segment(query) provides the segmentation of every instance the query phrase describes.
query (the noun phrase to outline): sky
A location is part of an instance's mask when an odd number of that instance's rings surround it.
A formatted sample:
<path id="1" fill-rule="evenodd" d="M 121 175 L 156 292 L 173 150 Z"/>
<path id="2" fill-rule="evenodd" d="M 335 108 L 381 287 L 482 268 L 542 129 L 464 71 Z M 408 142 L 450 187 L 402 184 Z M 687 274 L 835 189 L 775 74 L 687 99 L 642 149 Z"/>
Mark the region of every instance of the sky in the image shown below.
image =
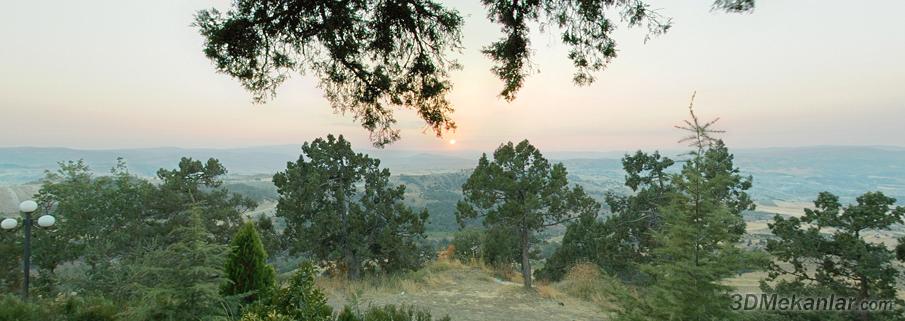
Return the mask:
<path id="1" fill-rule="evenodd" d="M 669 33 L 644 42 L 644 31 L 621 26 L 615 35 L 620 55 L 586 88 L 571 84 L 572 68 L 556 32 L 533 32 L 534 70 L 515 102 L 506 102 L 497 96 L 503 85 L 490 71 L 490 61 L 479 50 L 501 35 L 497 26 L 487 21 L 479 0 L 445 1 L 466 18 L 463 33 L 464 51 L 454 55 L 465 67 L 452 73 L 454 118 L 460 128 L 440 140 L 432 135 L 410 109 L 395 111 L 403 137 L 388 150 L 491 150 L 502 142 L 528 139 L 543 150 L 594 151 L 677 148 L 682 133 L 673 127 L 686 118 L 689 98 L 696 90 L 695 110 L 704 119 L 720 118 L 717 127 L 728 131 L 723 137 L 731 147 L 747 148 L 819 145 L 905 145 L 905 30 L 900 23 L 905 1 L 873 0 L 869 6 L 846 0 L 759 1 L 753 14 L 729 14 L 710 11 L 710 0 L 680 1 L 656 0 L 649 2 L 675 21 Z M 369 148 L 368 134 L 349 117 L 334 113 L 312 76 L 296 75 L 281 87 L 274 101 L 255 105 L 237 81 L 217 72 L 201 51 L 203 39 L 191 25 L 195 11 L 212 7 L 227 9 L 229 1 L 171 0 L 143 1 L 101 0 L 71 1 L 8 1 L 0 14 L 0 147 L 29 146 L 99 149 L 162 147 L 207 147 L 222 148 L 301 143 L 329 133 L 345 135 L 356 147 Z"/>

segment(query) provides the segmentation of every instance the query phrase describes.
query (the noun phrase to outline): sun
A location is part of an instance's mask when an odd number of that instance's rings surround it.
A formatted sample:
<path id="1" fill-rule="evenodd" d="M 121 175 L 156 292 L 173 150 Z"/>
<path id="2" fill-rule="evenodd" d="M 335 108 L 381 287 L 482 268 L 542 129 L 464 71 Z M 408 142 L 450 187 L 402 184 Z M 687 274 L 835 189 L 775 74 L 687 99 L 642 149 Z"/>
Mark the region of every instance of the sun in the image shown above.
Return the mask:
<path id="1" fill-rule="evenodd" d="M 447 142 L 451 145 L 454 145 L 458 142 L 454 139 L 451 139 Z"/>

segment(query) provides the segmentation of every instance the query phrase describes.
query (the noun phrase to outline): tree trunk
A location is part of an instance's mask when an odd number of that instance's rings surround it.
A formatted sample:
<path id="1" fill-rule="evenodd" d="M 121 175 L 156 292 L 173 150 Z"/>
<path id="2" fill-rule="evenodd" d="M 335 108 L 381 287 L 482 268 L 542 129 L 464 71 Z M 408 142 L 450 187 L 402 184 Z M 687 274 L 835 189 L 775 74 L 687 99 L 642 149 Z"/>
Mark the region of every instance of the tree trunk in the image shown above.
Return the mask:
<path id="1" fill-rule="evenodd" d="M 357 256 L 347 247 L 346 254 L 345 252 L 346 260 L 345 260 L 347 267 L 348 271 L 347 271 L 349 279 L 358 279 L 360 275 L 360 264 L 357 259 Z"/>
<path id="2" fill-rule="evenodd" d="M 860 278 L 860 290 L 859 297 L 860 295 L 859 305 L 869 299 L 869 285 L 867 276 L 862 275 Z M 870 313 L 863 309 L 860 313 L 860 321 L 871 321 Z"/>
<path id="3" fill-rule="evenodd" d="M 342 213 L 341 222 L 343 226 L 343 251 L 344 261 L 346 265 L 348 276 L 351 279 L 358 279 L 360 275 L 360 262 L 358 262 L 358 258 L 352 247 L 350 225 L 349 219 L 350 205 L 345 194 L 339 194 L 343 196 L 339 200 L 342 204 Z"/>
<path id="4" fill-rule="evenodd" d="M 529 252 L 529 233 L 528 229 L 523 229 L 521 234 L 522 260 L 522 274 L 525 288 L 532 288 L 531 270 Z"/>

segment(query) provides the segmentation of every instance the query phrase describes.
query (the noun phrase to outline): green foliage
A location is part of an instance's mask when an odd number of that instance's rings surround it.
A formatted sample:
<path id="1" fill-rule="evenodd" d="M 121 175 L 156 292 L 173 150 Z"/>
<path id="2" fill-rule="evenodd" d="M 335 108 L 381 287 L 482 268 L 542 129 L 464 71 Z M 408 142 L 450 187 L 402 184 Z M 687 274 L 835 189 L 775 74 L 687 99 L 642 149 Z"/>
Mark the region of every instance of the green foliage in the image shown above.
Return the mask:
<path id="1" fill-rule="evenodd" d="M 266 298 L 274 290 L 274 286 L 276 274 L 274 268 L 267 263 L 267 254 L 253 223 L 247 222 L 237 233 L 231 244 L 225 268 L 225 274 L 228 281 L 222 288 L 222 293 L 227 296 L 243 295 L 245 303 L 250 303 L 262 298 Z"/>
<path id="2" fill-rule="evenodd" d="M 734 228 L 744 223 L 739 215 L 734 214 L 721 197 L 726 182 L 732 174 L 725 172 L 709 177 L 710 160 L 706 152 L 702 154 L 693 153 L 693 158 L 685 163 L 681 172 L 672 179 L 675 189 L 671 195 L 669 205 L 663 209 L 663 229 L 655 234 L 655 241 L 662 245 L 654 249 L 655 259 L 650 263 L 642 265 L 642 270 L 652 278 L 650 286 L 642 289 L 637 297 L 624 296 L 618 320 L 728 320 L 737 318 L 730 308 L 731 304 L 728 294 L 732 288 L 722 284 L 722 280 L 735 275 L 740 271 L 756 267 L 765 257 L 744 251 L 735 245 L 745 231 Z"/>
<path id="3" fill-rule="evenodd" d="M 461 48 L 461 30 L 464 22 L 458 11 L 436 1 L 299 1 L 269 2 L 237 0 L 226 14 L 214 9 L 197 12 L 195 23 L 205 40 L 204 54 L 215 64 L 218 71 L 236 78 L 253 95 L 256 102 L 263 102 L 275 95 L 276 88 L 287 79 L 290 72 L 314 72 L 334 109 L 350 113 L 370 132 L 375 145 L 381 146 L 399 139 L 399 130 L 393 128 L 396 120 L 392 113 L 393 106 L 414 109 L 437 135 L 456 127 L 451 117 L 453 109 L 446 96 L 452 87 L 448 73 L 459 66 L 449 55 Z M 537 24 L 550 26 L 561 31 L 561 41 L 570 48 L 568 55 L 576 69 L 574 83 L 584 85 L 594 81 L 593 73 L 603 69 L 617 54 L 613 32 L 620 21 L 631 27 L 647 27 L 650 36 L 665 33 L 672 23 L 643 1 L 593 1 L 536 0 L 530 1 L 483 0 L 488 19 L 502 27 L 503 37 L 481 50 L 496 64 L 491 69 L 505 84 L 500 96 L 510 101 L 514 99 L 531 69 L 530 27 Z M 715 0 L 713 9 L 731 12 L 750 12 L 755 0 Z"/>
<path id="4" fill-rule="evenodd" d="M 486 228 L 484 243 L 482 247 L 482 257 L 485 263 L 497 267 L 506 267 L 519 262 L 522 258 L 522 246 L 519 232 L 516 227 L 500 225 L 493 225 Z M 528 249 L 528 259 L 538 259 L 540 248 L 537 246 L 541 241 L 537 234 L 532 234 L 529 238 Z"/>
<path id="5" fill-rule="evenodd" d="M 271 310 L 267 311 L 252 313 L 246 313 L 241 317 L 240 321 L 294 321 L 296 320 L 288 316 L 277 313 L 276 311 Z"/>
<path id="6" fill-rule="evenodd" d="M 80 297 L 57 298 L 56 300 L 36 299 L 24 303 L 20 298 L 9 295 L 0 295 L 0 321 L 117 321 L 117 314 L 121 311 L 119 307 L 106 299 L 95 297 L 84 298 Z"/>
<path id="7" fill-rule="evenodd" d="M 639 275 L 637 268 L 639 264 L 648 262 L 656 245 L 654 234 L 660 228 L 662 220 L 661 208 L 669 202 L 669 193 L 674 189 L 671 183 L 672 175 L 666 172 L 675 162 L 655 151 L 652 155 L 639 151 L 632 155 L 625 155 L 622 160 L 623 168 L 626 173 L 624 183 L 634 194 L 623 196 L 612 193 L 606 193 L 606 202 L 613 214 L 607 220 L 583 219 L 568 226 L 560 248 L 552 255 L 538 276 L 545 279 L 556 281 L 560 280 L 571 266 L 579 262 L 593 262 L 606 271 L 620 276 L 624 279 L 637 281 Z"/>
<path id="8" fill-rule="evenodd" d="M 219 177 L 227 171 L 213 158 L 205 164 L 183 157 L 177 170 L 159 170 L 158 176 L 162 181 L 159 187 L 129 172 L 124 161 L 120 159 L 109 175 L 97 177 L 83 161 L 61 163 L 59 171 L 47 173 L 37 197 L 42 209 L 50 209 L 59 222 L 52 228 L 34 233 L 34 263 L 41 270 L 39 283 L 52 287 L 55 279 L 53 273 L 61 263 L 82 259 L 88 266 L 86 278 L 73 285 L 75 289 L 96 293 L 110 293 L 119 291 L 126 279 L 121 263 L 133 260 L 132 256 L 146 248 L 169 243 L 168 237 L 174 228 L 187 224 L 186 212 L 193 203 L 202 210 L 207 230 L 215 232 L 216 238 L 213 242 L 225 244 L 243 221 L 241 213 L 255 206 L 254 202 L 220 188 Z"/>
<path id="9" fill-rule="evenodd" d="M 299 267 L 285 286 L 278 289 L 269 302 L 262 302 L 248 310 L 242 317 L 242 321 L 275 321 L 290 320 L 327 321 L 333 319 L 333 310 L 327 303 L 325 295 L 315 285 L 316 272 L 313 265 L 309 262 L 305 262 Z"/>
<path id="10" fill-rule="evenodd" d="M 492 229 L 500 228 L 511 233 L 497 235 L 504 238 L 513 235 L 518 238 L 523 277 L 525 287 L 531 287 L 531 269 L 530 265 L 531 241 L 535 233 L 542 231 L 548 227 L 568 222 L 580 216 L 596 216 L 601 206 L 585 193 L 580 186 L 569 187 L 566 169 L 562 164 L 551 165 L 534 146 L 525 140 L 516 145 L 510 142 L 499 147 L 493 154 L 494 158 L 492 162 L 488 160 L 486 154 L 482 156 L 472 174 L 463 186 L 464 200 L 457 204 L 457 218 L 460 223 L 479 217 L 484 217 L 484 224 Z"/>
<path id="11" fill-rule="evenodd" d="M 121 311 L 121 307 L 115 304 L 106 298 L 96 297 L 90 297 L 86 298 L 80 297 L 70 297 L 62 302 L 57 309 L 58 315 L 65 316 L 65 321 L 113 321 L 118 320 L 118 315 Z"/>
<path id="12" fill-rule="evenodd" d="M 518 234 L 511 227 L 501 226 L 492 226 L 486 229 L 474 228 L 466 228 L 455 233 L 452 242 L 455 247 L 455 257 L 462 262 L 467 262 L 471 260 L 480 260 L 492 266 L 499 267 L 508 266 L 519 261 L 521 254 Z M 536 248 L 532 248 L 531 255 L 532 260 L 538 256 L 538 252 Z M 533 237 L 531 241 L 532 246 L 540 242 L 539 238 Z"/>
<path id="13" fill-rule="evenodd" d="M 305 143 L 302 148 L 303 153 L 296 162 L 288 162 L 286 171 L 278 173 L 273 177 L 280 194 L 276 215 L 285 219 L 287 224 L 286 237 L 295 241 L 290 246 L 292 250 L 309 252 L 317 260 L 342 261 L 348 269 L 349 275 L 354 278 L 359 277 L 366 261 L 380 271 L 396 271 L 413 268 L 421 264 L 416 241 L 424 238 L 424 227 L 429 215 L 426 211 L 416 213 L 402 202 L 405 189 L 405 185 L 393 186 L 389 183 L 390 172 L 386 169 L 381 169 L 379 160 L 354 152 L 349 143 L 341 135 L 338 139 L 330 135 L 325 139 L 319 138 L 310 143 Z"/>
<path id="14" fill-rule="evenodd" d="M 419 310 L 413 307 L 405 306 L 397 307 L 393 305 L 388 305 L 381 307 L 370 307 L 362 313 L 357 313 L 347 306 L 338 316 L 336 321 L 430 321 L 434 320 L 428 311 Z M 448 321 L 451 319 L 448 316 L 437 319 L 437 321 Z"/>
<path id="15" fill-rule="evenodd" d="M 37 304 L 23 302 L 20 298 L 12 295 L 4 294 L 0 296 L 0 321 L 42 321 L 53 320 L 53 313 L 47 308 Z"/>
<path id="16" fill-rule="evenodd" d="M 181 320 L 214 319 L 225 314 L 224 300 L 220 295 L 220 286 L 226 282 L 223 268 L 228 247 L 216 243 L 213 234 L 207 231 L 199 208 L 192 208 L 188 214 L 187 225 L 175 228 L 169 236 L 173 243 L 144 254 L 129 266 L 132 300 L 130 307 L 124 314 L 130 320 Z"/>
<path id="17" fill-rule="evenodd" d="M 905 213 L 905 207 L 895 205 L 895 199 L 886 196 L 881 192 L 868 192 L 857 198 L 856 204 L 843 206 L 835 195 L 825 192 L 820 194 L 814 202 L 814 209 L 805 209 L 805 215 L 800 218 L 793 217 L 787 218 L 777 216 L 769 226 L 776 238 L 767 241 L 767 250 L 777 261 L 769 265 L 770 274 L 766 281 L 775 281 L 773 285 L 765 282 L 761 286 L 768 291 L 782 291 L 786 293 L 832 293 L 836 295 L 853 297 L 858 300 L 877 299 L 895 299 L 901 305 L 896 293 L 897 280 L 901 274 L 894 264 L 896 253 L 881 242 L 871 241 L 865 238 L 867 232 L 890 230 L 893 224 L 902 224 Z M 875 316 L 884 320 L 896 320 L 904 318 L 900 313 L 872 312 Z M 861 319 L 866 315 L 852 314 L 845 317 L 849 320 Z"/>
<path id="18" fill-rule="evenodd" d="M 217 159 L 210 158 L 205 162 L 184 157 L 180 160 L 178 168 L 170 170 L 160 169 L 157 173 L 158 178 L 162 181 L 149 202 L 146 211 L 151 210 L 153 218 L 163 223 L 162 231 L 169 231 L 173 229 L 173 225 L 184 225 L 186 217 L 180 214 L 194 207 L 199 207 L 203 210 L 205 227 L 216 237 L 216 241 L 221 244 L 227 244 L 238 229 L 244 223 L 242 213 L 257 207 L 257 203 L 250 199 L 222 188 L 222 177 L 228 172 Z"/>
<path id="19" fill-rule="evenodd" d="M 82 161 L 61 163 L 58 172 L 48 172 L 36 198 L 43 208 L 53 208 L 52 213 L 58 220 L 53 228 L 39 231 L 33 234 L 34 264 L 43 271 L 52 272 L 61 263 L 82 258 L 89 267 L 86 280 L 80 286 L 91 290 L 108 291 L 112 285 L 102 278 L 109 273 L 111 262 L 128 256 L 134 249 L 158 232 L 148 220 L 148 201 L 155 188 L 150 183 L 131 174 L 121 159 L 108 176 L 94 177 L 90 168 Z M 52 273 L 43 273 L 41 278 L 52 278 Z"/>
<path id="20" fill-rule="evenodd" d="M 0 233 L 0 292 L 5 293 L 17 293 L 21 291 L 22 271 L 21 266 L 22 246 L 21 242 L 22 238 L 16 233 L 8 233 Z"/>
<path id="21" fill-rule="evenodd" d="M 610 235 L 603 229 L 611 226 L 599 222 L 594 218 L 588 217 L 569 224 L 563 237 L 562 244 L 545 263 L 544 267 L 534 273 L 537 278 L 548 281 L 561 281 L 573 265 L 583 262 L 591 262 L 599 266 L 603 266 L 607 264 L 625 264 L 629 261 L 614 261 L 604 260 L 612 254 L 602 246 L 617 243 L 600 240 Z"/>
<path id="22" fill-rule="evenodd" d="M 732 162 L 733 158 L 722 141 L 708 135 L 721 132 L 710 128 L 715 121 L 701 124 L 689 105 L 692 120 L 684 122 L 689 126 L 680 128 L 689 131 L 690 135 L 681 141 L 689 141 L 696 149 L 688 154 L 691 158 L 684 163 L 680 172 L 669 178 L 670 188 L 658 183 L 654 185 L 668 201 L 665 206 L 659 206 L 657 197 L 646 197 L 654 204 L 646 207 L 659 213 L 659 228 L 649 230 L 653 238 L 652 258 L 641 266 L 641 271 L 650 278 L 649 284 L 639 290 L 638 296 L 620 293 L 621 308 L 616 320 L 628 321 L 681 320 L 732 320 L 741 318 L 731 307 L 730 292 L 733 288 L 723 283 L 725 279 L 765 264 L 767 257 L 761 253 L 748 252 L 736 246 L 745 232 L 741 211 L 754 208 L 745 191 L 751 187 L 750 178 L 741 177 Z M 640 163 L 651 163 L 652 172 L 663 171 L 655 156 Z M 637 187 L 637 182 L 664 182 L 664 180 L 637 180 L 630 174 L 626 181 Z"/>
<path id="23" fill-rule="evenodd" d="M 281 4 L 244 0 L 234 2 L 235 8 L 223 15 L 215 9 L 200 11 L 196 16 L 196 23 L 206 40 L 204 52 L 215 63 L 218 70 L 239 80 L 245 88 L 252 92 L 256 101 L 264 102 L 287 77 L 287 72 L 309 70 L 316 75 L 335 109 L 352 113 L 372 134 L 375 144 L 381 145 L 397 140 L 400 133 L 391 126 L 396 122 L 392 114 L 392 107 L 399 106 L 413 109 L 439 134 L 456 126 L 449 116 L 452 110 L 446 96 L 451 87 L 447 73 L 458 65 L 445 55 L 460 47 L 460 31 L 463 20 L 458 13 L 432 1 L 406 2 L 361 1 L 345 2 L 322 1 Z"/>
<path id="24" fill-rule="evenodd" d="M 485 233 L 482 229 L 474 228 L 467 228 L 455 233 L 451 243 L 455 248 L 455 258 L 463 262 L 467 262 L 473 260 L 480 260 L 483 256 L 483 250 L 485 239 Z"/>
<path id="25" fill-rule="evenodd" d="M 273 218 L 269 216 L 263 215 L 254 221 L 256 229 L 259 233 L 263 245 L 266 252 L 275 257 L 286 251 L 287 242 L 282 234 L 278 231 Z"/>
<path id="26" fill-rule="evenodd" d="M 634 194 L 626 196 L 610 193 L 606 194 L 606 202 L 613 214 L 606 221 L 582 220 L 568 226 L 561 247 L 554 253 L 538 276 L 550 280 L 560 280 L 569 267 L 578 262 L 591 262 L 629 282 L 640 283 L 649 281 L 648 277 L 638 268 L 642 264 L 648 263 L 656 256 L 653 252 L 659 245 L 655 236 L 662 230 L 663 208 L 669 205 L 676 188 L 673 180 L 675 175 L 667 171 L 675 162 L 657 153 L 649 154 L 639 151 L 632 155 L 626 155 L 621 162 L 626 173 L 625 184 Z M 752 186 L 752 177 L 743 176 L 733 162 L 734 157 L 721 140 L 702 138 L 700 142 L 706 148 L 700 151 L 700 174 L 712 184 L 711 195 L 728 209 L 731 214 L 740 218 L 743 211 L 754 209 L 754 204 L 747 192 Z M 731 228 L 738 234 L 744 233 L 744 222 L 739 220 Z"/>

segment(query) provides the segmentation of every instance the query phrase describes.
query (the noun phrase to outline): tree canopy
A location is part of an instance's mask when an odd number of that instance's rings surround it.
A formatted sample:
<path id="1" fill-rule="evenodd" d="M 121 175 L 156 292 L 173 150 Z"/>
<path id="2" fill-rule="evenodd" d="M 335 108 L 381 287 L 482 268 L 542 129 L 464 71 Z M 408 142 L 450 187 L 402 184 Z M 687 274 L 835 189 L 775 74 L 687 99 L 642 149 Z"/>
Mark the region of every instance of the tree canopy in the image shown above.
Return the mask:
<path id="1" fill-rule="evenodd" d="M 521 264 L 525 287 L 531 287 L 530 245 L 533 234 L 546 228 L 568 222 L 582 216 L 596 217 L 601 205 L 587 195 L 581 186 L 569 186 L 566 168 L 560 163 L 551 165 L 543 156 L 540 151 L 525 140 L 516 145 L 511 142 L 499 146 L 493 154 L 493 161 L 488 160 L 486 153 L 479 160 L 477 166 L 462 188 L 464 199 L 457 204 L 457 218 L 460 222 L 479 217 L 484 219 L 484 224 L 493 227 L 511 228 L 517 237 L 521 252 Z"/>
<path id="2" fill-rule="evenodd" d="M 402 203 L 405 185 L 392 186 L 389 181 L 390 171 L 379 167 L 379 160 L 353 151 L 349 142 L 343 136 L 335 137 L 329 134 L 326 139 L 319 138 L 302 146 L 302 154 L 296 162 L 289 162 L 285 171 L 275 174 L 273 181 L 280 194 L 276 216 L 285 218 L 287 225 L 285 235 L 295 242 L 290 245 L 295 252 L 305 251 L 320 260 L 343 262 L 351 277 L 358 277 L 366 261 L 384 270 L 400 270 L 416 266 L 419 262 L 416 240 L 423 238 L 424 228 L 428 218 L 427 211 L 416 212 Z"/>
<path id="3" fill-rule="evenodd" d="M 457 127 L 451 116 L 453 108 L 447 97 L 452 85 L 449 72 L 461 66 L 450 56 L 461 49 L 462 14 L 445 4 L 430 0 L 405 0 L 387 1 L 365 0 L 319 1 L 284 0 L 236 0 L 226 13 L 211 9 L 197 12 L 195 23 L 205 40 L 204 54 L 215 64 L 218 71 L 237 79 L 253 95 L 256 102 L 265 102 L 293 72 L 313 72 L 334 109 L 350 113 L 368 130 L 375 145 L 382 146 L 401 138 L 393 112 L 395 107 L 413 109 L 438 136 Z M 557 30 L 564 45 L 569 47 L 568 56 L 575 68 L 574 82 L 582 86 L 593 82 L 595 72 L 602 70 L 618 54 L 613 33 L 619 23 L 632 27 L 646 27 L 650 36 L 666 33 L 672 22 L 644 1 L 588 0 L 482 0 L 488 19 L 501 27 L 502 37 L 483 48 L 482 52 L 494 62 L 492 70 L 504 83 L 500 96 L 511 102 L 532 70 L 530 32 L 532 28 Z M 754 0 L 715 0 L 712 9 L 729 12 L 748 12 L 754 9 Z"/>
<path id="4" fill-rule="evenodd" d="M 267 263 L 268 256 L 254 223 L 246 222 L 239 230 L 230 245 L 224 272 L 228 282 L 222 286 L 221 291 L 224 295 L 230 296 L 239 295 L 244 297 L 244 303 L 250 303 L 270 295 L 274 289 L 276 274 L 274 268 Z"/>
<path id="5" fill-rule="evenodd" d="M 883 243 L 871 240 L 868 234 L 874 231 L 890 230 L 893 224 L 902 224 L 905 213 L 905 207 L 895 206 L 896 200 L 879 192 L 869 192 L 857 197 L 855 204 L 843 206 L 836 195 L 826 192 L 818 194 L 813 208 L 805 209 L 805 216 L 785 218 L 777 215 L 769 227 L 776 238 L 767 241 L 767 251 L 775 258 L 775 262 L 769 265 L 769 276 L 762 286 L 769 291 L 782 291 L 786 293 L 827 293 L 855 298 L 859 301 L 873 299 L 892 299 L 902 304 L 897 295 L 896 285 L 901 273 L 895 266 L 896 252 Z M 847 320 L 870 320 L 872 315 L 881 320 L 902 320 L 900 313 L 862 311 L 841 317 Z M 808 317 L 827 318 L 828 314 Z M 785 317 L 798 317 L 794 313 Z"/>

